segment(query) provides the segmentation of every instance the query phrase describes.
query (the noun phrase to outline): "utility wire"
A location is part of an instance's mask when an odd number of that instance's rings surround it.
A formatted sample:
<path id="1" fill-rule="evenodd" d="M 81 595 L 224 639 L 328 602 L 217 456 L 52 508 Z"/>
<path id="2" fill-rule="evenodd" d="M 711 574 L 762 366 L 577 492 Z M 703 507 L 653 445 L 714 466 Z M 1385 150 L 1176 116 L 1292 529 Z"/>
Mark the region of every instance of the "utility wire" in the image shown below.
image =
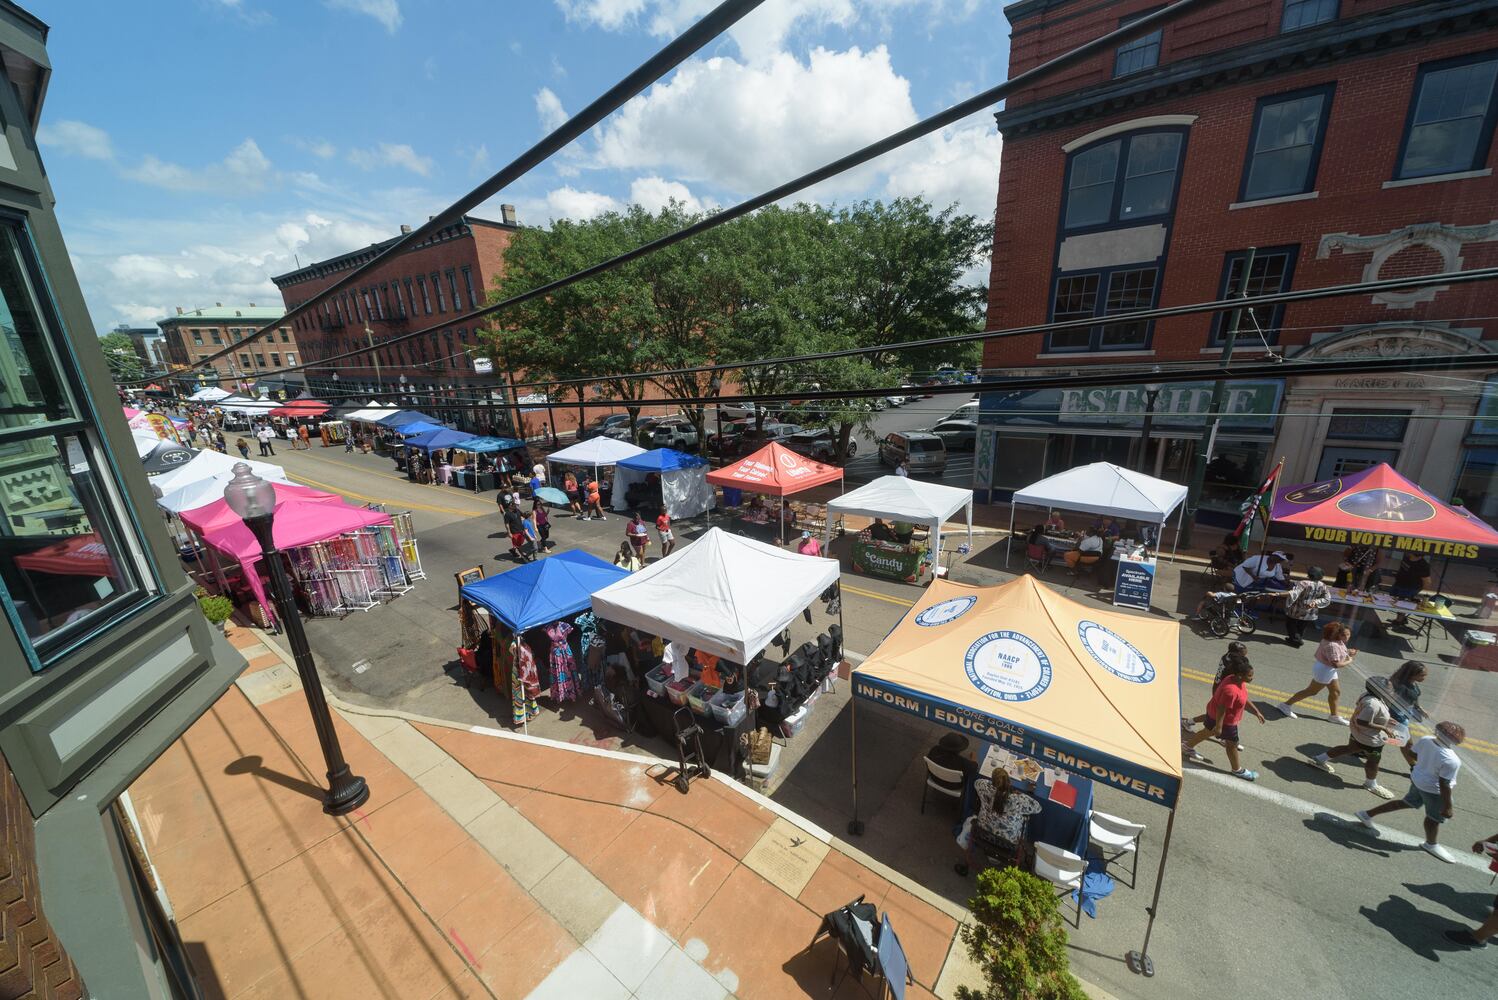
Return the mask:
<path id="1" fill-rule="evenodd" d="M 634 249 L 528 291 L 454 317 L 430 327 L 389 338 L 377 347 L 397 344 L 493 314 L 605 272 L 720 226 L 856 167 L 998 103 L 1013 92 L 1032 85 L 1057 72 L 1164 26 L 1196 7 L 1215 4 L 1220 0 L 1178 0 L 1170 5 L 1146 15 L 957 104 L 779 186 Z M 324 367 L 343 358 L 363 356 L 378 348 L 367 346 L 344 353 L 277 370 L 274 374 Z M 322 293 L 344 286 L 358 274 L 374 265 L 373 260 Z M 311 299 L 287 315 L 292 317 L 308 309 Z M 193 365 L 195 369 L 214 359 L 216 354 Z M 289 320 L 284 316 L 273 327 Z"/>
<path id="2" fill-rule="evenodd" d="M 311 311 L 326 298 L 354 283 L 362 275 L 456 221 L 574 141 L 758 7 L 765 0 L 726 0 L 578 113 L 467 194 L 408 233 L 398 237 L 372 259 L 348 273 L 245 339 L 251 341 L 293 322 L 298 316 Z M 196 369 L 233 352 L 237 344 L 201 359 L 192 367 Z M 306 366 L 297 366 L 277 371 L 293 371 Z"/>

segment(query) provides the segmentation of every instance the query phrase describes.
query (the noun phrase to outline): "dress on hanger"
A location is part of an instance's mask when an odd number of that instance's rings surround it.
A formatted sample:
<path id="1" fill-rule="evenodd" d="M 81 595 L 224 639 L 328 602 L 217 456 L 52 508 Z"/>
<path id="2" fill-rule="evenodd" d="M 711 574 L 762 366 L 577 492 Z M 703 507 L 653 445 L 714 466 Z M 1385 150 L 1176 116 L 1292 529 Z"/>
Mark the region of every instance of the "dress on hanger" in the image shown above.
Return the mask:
<path id="1" fill-rule="evenodd" d="M 603 639 L 597 618 L 592 611 L 587 611 L 577 617 L 577 626 L 581 634 L 581 643 L 582 661 L 579 665 L 579 686 L 584 691 L 590 691 L 602 682 L 601 677 L 595 677 L 590 665 L 591 652 L 595 646 L 602 647 Z"/>
<path id="2" fill-rule="evenodd" d="M 511 695 L 513 723 L 519 727 L 540 714 L 536 698 L 539 691 L 539 678 L 533 653 L 522 637 L 516 636 L 514 642 L 515 650 L 511 672 Z"/>
<path id="3" fill-rule="evenodd" d="M 574 629 L 572 625 L 563 620 L 559 620 L 546 627 L 545 632 L 553 643 L 549 658 L 551 673 L 551 696 L 558 703 L 576 701 L 579 695 L 577 666 L 567 638 Z"/>

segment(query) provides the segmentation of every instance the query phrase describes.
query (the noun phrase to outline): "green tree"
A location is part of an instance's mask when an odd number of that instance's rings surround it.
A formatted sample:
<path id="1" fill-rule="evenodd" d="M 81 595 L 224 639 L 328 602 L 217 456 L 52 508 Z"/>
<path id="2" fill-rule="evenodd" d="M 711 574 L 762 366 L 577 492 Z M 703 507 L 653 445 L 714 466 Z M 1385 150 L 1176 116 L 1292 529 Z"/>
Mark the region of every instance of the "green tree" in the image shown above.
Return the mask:
<path id="1" fill-rule="evenodd" d="M 1034 875 L 1014 868 L 986 869 L 978 874 L 976 891 L 968 904 L 975 921 L 963 927 L 961 935 L 971 957 L 982 969 L 987 986 L 981 991 L 966 987 L 957 988 L 958 1000 L 1086 1000 L 1086 994 L 1070 972 L 1066 946 L 1066 934 L 1052 885 Z"/>
<path id="2" fill-rule="evenodd" d="M 127 334 L 112 332 L 98 337 L 99 345 L 104 354 L 112 379 L 117 382 L 121 382 L 139 379 L 144 376 L 144 365 L 135 351 L 133 343 Z"/>

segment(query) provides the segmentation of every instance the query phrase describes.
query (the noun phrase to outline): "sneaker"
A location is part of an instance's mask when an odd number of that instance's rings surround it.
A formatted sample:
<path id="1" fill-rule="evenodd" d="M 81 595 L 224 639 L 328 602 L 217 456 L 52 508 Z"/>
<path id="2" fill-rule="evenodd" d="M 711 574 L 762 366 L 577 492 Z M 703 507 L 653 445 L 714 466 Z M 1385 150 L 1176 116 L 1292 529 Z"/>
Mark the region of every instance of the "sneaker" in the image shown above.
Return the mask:
<path id="1" fill-rule="evenodd" d="M 1250 769 L 1241 769 L 1231 772 L 1234 776 L 1250 782 L 1255 781 L 1258 776 L 1258 772 Z"/>
<path id="2" fill-rule="evenodd" d="M 1326 754 L 1311 755 L 1306 756 L 1309 764 L 1329 774 L 1334 774 L 1335 771 Z"/>
<path id="3" fill-rule="evenodd" d="M 1278 702 L 1273 705 L 1285 718 L 1294 719 L 1298 718 L 1297 713 L 1287 704 L 1283 702 Z"/>
<path id="4" fill-rule="evenodd" d="M 1183 756 L 1190 761 L 1203 764 L 1210 763 L 1209 759 L 1194 748 L 1183 746 Z"/>
<path id="5" fill-rule="evenodd" d="M 1189 734 L 1194 732 L 1194 722 L 1192 719 L 1185 717 L 1181 717 L 1180 722 L 1181 732 Z"/>
<path id="6" fill-rule="evenodd" d="M 1363 788 L 1381 799 L 1390 800 L 1394 798 L 1394 793 L 1386 788 L 1374 782 L 1365 782 Z"/>
<path id="7" fill-rule="evenodd" d="M 1329 716 L 1328 720 L 1334 723 L 1346 727 L 1350 726 L 1346 718 L 1339 715 L 1334 716 Z"/>
<path id="8" fill-rule="evenodd" d="M 1444 937 L 1450 942 L 1470 948 L 1482 948 L 1487 946 L 1487 941 L 1478 941 L 1468 929 L 1457 929 L 1455 930 L 1447 930 L 1443 932 Z"/>
<path id="9" fill-rule="evenodd" d="M 1378 833 L 1379 829 L 1367 810 L 1359 810 L 1354 815 L 1368 830 Z"/>
<path id="10" fill-rule="evenodd" d="M 1426 842 L 1422 842 L 1420 846 L 1425 851 L 1440 860 L 1447 863 L 1454 863 L 1455 859 L 1453 855 L 1441 845 L 1437 843 Z"/>
<path id="11" fill-rule="evenodd" d="M 1240 752 L 1245 752 L 1246 748 L 1242 743 L 1236 745 L 1236 749 Z"/>

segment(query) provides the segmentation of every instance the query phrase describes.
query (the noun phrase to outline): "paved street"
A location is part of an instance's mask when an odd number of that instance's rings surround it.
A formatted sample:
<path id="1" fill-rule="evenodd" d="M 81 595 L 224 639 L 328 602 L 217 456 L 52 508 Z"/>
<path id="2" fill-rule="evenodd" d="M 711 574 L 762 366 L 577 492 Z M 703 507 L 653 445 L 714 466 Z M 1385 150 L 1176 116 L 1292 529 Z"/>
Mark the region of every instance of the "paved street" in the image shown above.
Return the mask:
<path id="1" fill-rule="evenodd" d="M 1222 749 L 1209 746 L 1210 767 L 1188 768 L 1152 950 L 1160 975 L 1148 983 L 1127 973 L 1121 955 L 1140 941 L 1167 815 L 1135 799 L 1100 791 L 1097 807 L 1148 824 L 1136 890 L 1123 883 L 1071 937 L 1072 960 L 1082 976 L 1121 996 L 1199 997 L 1217 992 L 1250 999 L 1304 995 L 1356 998 L 1431 992 L 1452 998 L 1491 997 L 1492 953 L 1455 951 L 1440 932 L 1479 921 L 1492 898 L 1490 876 L 1466 846 L 1498 830 L 1498 759 L 1492 710 L 1498 677 L 1452 667 L 1458 644 L 1439 635 L 1423 658 L 1432 664 L 1423 702 L 1435 717 L 1461 721 L 1471 735 L 1456 795 L 1457 814 L 1441 839 L 1460 855 L 1457 865 L 1445 865 L 1418 850 L 1419 816 L 1408 811 L 1384 818 L 1385 837 L 1373 838 L 1351 820 L 1352 811 L 1375 804 L 1346 765 L 1333 778 L 1306 765 L 1303 754 L 1345 740 L 1347 731 L 1316 716 L 1325 706 L 1310 702 L 1301 720 L 1285 720 L 1266 706 L 1267 726 L 1245 717 L 1246 764 L 1261 773 L 1255 785 L 1227 775 Z M 413 511 L 428 579 L 390 605 L 343 620 L 313 620 L 308 628 L 327 681 L 347 701 L 474 725 L 492 725 L 504 702 L 456 684 L 453 571 L 480 563 L 493 573 L 508 568 L 491 494 L 473 497 L 451 489 L 409 485 L 383 458 L 316 449 L 276 455 L 296 479 Z M 919 816 L 921 753 L 937 735 L 902 717 L 860 706 L 860 812 L 871 819 L 858 847 L 955 902 L 963 900 L 972 883 L 953 874 L 952 816 L 936 807 Z M 838 835 L 850 814 L 847 684 L 814 712 L 812 726 L 795 740 L 795 765 L 773 797 Z M 872 650 L 917 595 L 909 586 L 851 576 L 844 589 L 848 649 Z M 1304 686 L 1310 650 L 1292 650 L 1279 639 L 1277 620 L 1246 640 L 1258 673 L 1252 690 L 1261 705 Z M 1183 629 L 1183 715 L 1202 711 L 1223 642 Z M 622 518 L 600 523 L 556 519 L 552 535 L 562 548 L 579 547 L 607 557 L 622 539 Z M 616 735 L 585 711 L 544 714 L 533 731 L 559 739 L 593 743 Z M 1163 568 L 1155 604 L 1177 616 L 1191 611 L 1200 592 L 1193 563 Z M 1405 639 L 1360 641 L 1359 670 L 1386 675 L 1411 651 Z M 1005 580 L 1001 548 L 981 545 L 953 574 L 958 581 L 989 583 Z M 1403 762 L 1386 754 L 1384 783 L 1401 794 L 1407 785 Z M 938 416 L 909 407 L 880 415 L 886 420 L 933 420 L 951 410 L 942 400 Z M 1079 599 L 1091 600 L 1054 570 L 1046 581 Z M 1360 683 L 1344 678 L 1350 701 Z M 664 753 L 666 744 L 649 741 L 650 752 Z"/>

